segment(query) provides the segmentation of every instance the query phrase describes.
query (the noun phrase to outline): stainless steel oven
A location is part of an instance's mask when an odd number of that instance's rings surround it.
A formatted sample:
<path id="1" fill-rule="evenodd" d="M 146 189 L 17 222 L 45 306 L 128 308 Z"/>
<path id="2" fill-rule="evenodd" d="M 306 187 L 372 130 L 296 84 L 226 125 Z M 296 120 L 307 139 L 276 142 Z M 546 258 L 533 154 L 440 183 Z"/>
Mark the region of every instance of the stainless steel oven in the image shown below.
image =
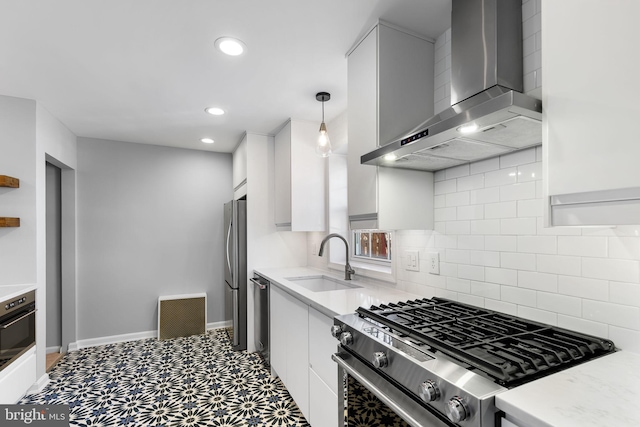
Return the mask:
<path id="1" fill-rule="evenodd" d="M 339 365 L 338 374 L 345 390 L 340 401 L 340 416 L 345 415 L 345 426 L 355 427 L 364 425 L 431 427 L 498 427 L 503 414 L 495 407 L 495 396 L 507 390 L 556 372 L 614 352 L 615 347 L 612 341 L 441 298 L 431 298 L 358 308 L 356 313 L 335 317 L 331 332 L 339 341 L 338 350 L 332 359 Z"/>
<path id="2" fill-rule="evenodd" d="M 6 301 L 0 303 L 0 370 L 4 369 L 13 361 L 19 357 L 35 344 L 35 316 L 36 310 L 35 295 L 35 291 L 32 291 Z"/>

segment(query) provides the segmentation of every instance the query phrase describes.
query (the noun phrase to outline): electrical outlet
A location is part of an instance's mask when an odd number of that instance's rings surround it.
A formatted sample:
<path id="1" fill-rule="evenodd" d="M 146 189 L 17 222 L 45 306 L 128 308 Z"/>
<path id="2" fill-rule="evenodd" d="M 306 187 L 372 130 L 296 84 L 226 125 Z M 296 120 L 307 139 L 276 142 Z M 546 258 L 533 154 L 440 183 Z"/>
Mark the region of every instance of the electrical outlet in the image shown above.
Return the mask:
<path id="1" fill-rule="evenodd" d="M 440 274 L 439 263 L 439 254 L 438 252 L 428 253 L 428 271 L 430 274 L 434 274 L 438 275 Z"/>
<path id="2" fill-rule="evenodd" d="M 406 260 L 405 269 L 411 271 L 420 271 L 419 264 L 419 252 L 417 251 L 407 251 L 405 252 L 406 256 Z"/>

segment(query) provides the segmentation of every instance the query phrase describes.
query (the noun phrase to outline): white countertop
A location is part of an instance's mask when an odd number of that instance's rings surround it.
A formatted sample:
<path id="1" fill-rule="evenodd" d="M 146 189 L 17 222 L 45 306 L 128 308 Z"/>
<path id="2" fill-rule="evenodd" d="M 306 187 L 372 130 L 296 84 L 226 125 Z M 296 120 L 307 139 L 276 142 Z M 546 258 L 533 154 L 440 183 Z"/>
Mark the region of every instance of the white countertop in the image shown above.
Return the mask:
<path id="1" fill-rule="evenodd" d="M 36 289 L 38 287 L 34 284 L 29 285 L 0 285 L 0 302 L 7 301 L 17 297 L 22 294 Z"/>
<path id="2" fill-rule="evenodd" d="M 640 400 L 640 354 L 620 351 L 592 361 L 567 369 L 500 394 L 496 396 L 496 406 L 515 419 L 513 420 L 519 427 L 600 427 L 604 426 L 621 427 L 640 427 L 640 411 L 638 407 Z"/>
<path id="3" fill-rule="evenodd" d="M 370 279 L 354 276 L 350 284 L 361 287 L 352 289 L 317 292 L 311 291 L 285 278 L 323 275 L 332 277 L 343 281 L 344 277 L 341 273 L 304 267 L 294 268 L 268 268 L 254 270 L 259 274 L 267 278 L 270 282 L 326 315 L 330 317 L 338 315 L 353 313 L 360 306 L 368 307 L 372 305 L 422 298 L 421 296 L 394 289 L 392 284 L 388 284 Z"/>

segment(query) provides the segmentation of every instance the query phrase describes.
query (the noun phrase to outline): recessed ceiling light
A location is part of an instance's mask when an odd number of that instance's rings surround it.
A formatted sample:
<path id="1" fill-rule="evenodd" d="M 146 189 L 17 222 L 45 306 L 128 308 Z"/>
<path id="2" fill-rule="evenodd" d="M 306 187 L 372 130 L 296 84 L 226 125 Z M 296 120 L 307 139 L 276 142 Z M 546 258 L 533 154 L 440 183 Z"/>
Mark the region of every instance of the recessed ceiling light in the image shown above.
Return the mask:
<path id="1" fill-rule="evenodd" d="M 215 40 L 215 45 L 217 49 L 226 54 L 232 56 L 237 56 L 242 54 L 246 49 L 246 45 L 240 40 L 234 38 L 228 37 L 222 37 Z"/>
<path id="2" fill-rule="evenodd" d="M 202 138 L 200 141 L 207 144 L 213 144 L 214 142 L 214 140 L 210 138 Z"/>
<path id="3" fill-rule="evenodd" d="M 218 116 L 220 115 L 224 115 L 225 113 L 226 112 L 222 109 L 218 107 L 209 107 L 204 110 L 209 114 Z"/>

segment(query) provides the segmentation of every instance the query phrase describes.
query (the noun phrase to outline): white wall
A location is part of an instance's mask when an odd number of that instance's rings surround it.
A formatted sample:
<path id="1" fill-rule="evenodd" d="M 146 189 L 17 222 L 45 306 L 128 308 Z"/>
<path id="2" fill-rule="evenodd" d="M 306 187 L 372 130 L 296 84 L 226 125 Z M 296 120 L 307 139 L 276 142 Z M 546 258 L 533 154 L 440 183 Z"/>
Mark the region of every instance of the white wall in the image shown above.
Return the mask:
<path id="1" fill-rule="evenodd" d="M 232 157 L 228 154 L 83 138 L 79 138 L 78 146 L 78 340 L 157 330 L 157 298 L 162 295 L 208 292 L 208 322 L 224 321 L 223 224 L 223 204 L 232 199 Z"/>

